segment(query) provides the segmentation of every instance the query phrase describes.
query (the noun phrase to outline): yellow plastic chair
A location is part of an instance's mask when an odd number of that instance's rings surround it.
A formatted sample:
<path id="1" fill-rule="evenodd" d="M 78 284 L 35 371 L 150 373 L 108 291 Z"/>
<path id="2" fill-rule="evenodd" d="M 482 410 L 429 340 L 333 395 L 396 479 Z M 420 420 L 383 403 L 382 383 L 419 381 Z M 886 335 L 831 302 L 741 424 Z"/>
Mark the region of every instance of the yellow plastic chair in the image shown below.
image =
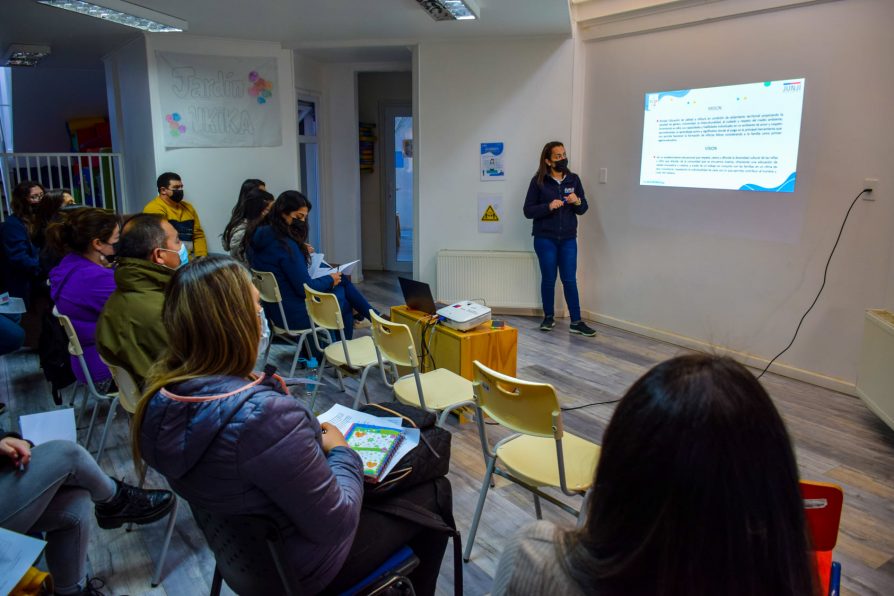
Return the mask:
<path id="1" fill-rule="evenodd" d="M 106 362 L 119 389 L 119 402 L 125 411 L 132 416 L 136 411 L 141 398 L 141 391 L 130 373 L 124 368 L 110 364 Z M 161 576 L 175 525 L 179 506 L 179 499 L 175 496 L 175 503 L 169 514 L 162 549 L 151 580 L 151 587 L 156 587 L 160 584 Z M 139 488 L 143 488 L 147 468 L 144 463 L 140 477 Z M 132 530 L 132 524 L 128 524 L 127 531 Z"/>
<path id="2" fill-rule="evenodd" d="M 440 414 L 438 424 L 443 426 L 450 412 L 460 407 L 474 405 L 473 386 L 472 382 L 449 370 L 441 368 L 424 373 L 419 372 L 419 362 L 410 328 L 406 325 L 388 321 L 370 310 L 370 316 L 372 323 L 372 335 L 375 343 L 383 380 L 386 385 L 393 388 L 394 394 L 398 401 Z M 411 368 L 412 372 L 390 383 L 385 373 L 386 368 L 383 364 L 389 360 L 393 368 L 399 366 Z"/>
<path id="3" fill-rule="evenodd" d="M 552 496 L 541 491 L 541 487 L 558 487 L 564 494 L 582 496 L 592 484 L 601 447 L 596 444 L 564 431 L 561 411 L 555 389 L 551 385 L 524 381 L 493 371 L 476 360 L 474 364 L 474 388 L 479 434 L 487 468 L 463 557 L 468 563 L 484 504 L 494 473 L 520 485 L 533 493 L 537 518 L 542 519 L 540 498 L 545 499 L 577 517 L 581 513 Z M 484 414 L 515 433 L 497 442 L 491 449 L 488 441 L 484 419 Z M 496 467 L 498 459 L 505 469 Z"/>
<path id="4" fill-rule="evenodd" d="M 99 463 L 103 454 L 109 430 L 115 415 L 119 401 L 119 393 L 115 392 L 109 393 L 102 393 L 98 391 L 93 381 L 92 376 L 87 366 L 82 347 L 76 332 L 69 317 L 62 315 L 55 306 L 52 312 L 63 328 L 69 341 L 68 349 L 70 354 L 76 357 L 86 380 L 78 419 L 78 423 L 86 407 L 88 395 L 92 395 L 97 402 L 94 406 L 84 446 L 88 451 L 99 409 L 99 403 L 104 401 L 111 402 L 95 459 Z"/>
<path id="5" fill-rule="evenodd" d="M 367 336 L 349 340 L 345 340 L 343 319 L 337 298 L 334 294 L 317 291 L 304 284 L 307 311 L 315 333 L 318 327 L 324 330 L 337 331 L 341 339 L 323 348 L 319 344 L 317 333 L 313 335 L 318 350 L 323 351 L 323 358 L 319 368 L 319 379 L 322 383 L 322 373 L 327 362 L 334 365 L 341 390 L 345 392 L 342 370 L 360 374 L 359 386 L 354 397 L 353 408 L 358 408 L 361 394 L 366 392 L 365 384 L 370 368 L 380 366 L 380 358 L 372 338 Z M 319 387 L 318 383 L 314 388 L 310 404 L 311 410 Z"/>
<path id="6" fill-rule="evenodd" d="M 309 355 L 311 357 L 309 343 L 306 344 L 308 336 L 313 333 L 313 329 L 290 329 L 283 305 L 281 293 L 275 275 L 271 272 L 264 272 L 251 269 L 252 281 L 259 293 L 262 303 L 277 304 L 284 327 L 277 326 L 268 316 L 268 322 L 273 335 L 296 347 L 289 376 L 294 376 L 296 367 L 299 360 L 302 348 L 307 345 Z M 268 345 L 263 357 L 262 367 L 266 365 L 272 341 Z M 321 330 L 325 335 L 327 343 L 331 343 L 331 337 L 327 330 Z"/>

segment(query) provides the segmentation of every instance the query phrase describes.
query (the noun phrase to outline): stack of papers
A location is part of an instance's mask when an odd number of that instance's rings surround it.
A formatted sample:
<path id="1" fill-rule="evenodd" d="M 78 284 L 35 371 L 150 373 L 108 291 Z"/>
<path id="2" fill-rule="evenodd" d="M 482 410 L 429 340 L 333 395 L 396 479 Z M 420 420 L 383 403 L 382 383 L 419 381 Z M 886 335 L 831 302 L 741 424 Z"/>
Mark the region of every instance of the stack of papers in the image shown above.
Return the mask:
<path id="1" fill-rule="evenodd" d="M 47 543 L 37 539 L 0 528 L 0 594 L 7 594 L 11 592 L 31 566 L 36 562 Z"/>
<path id="2" fill-rule="evenodd" d="M 315 279 L 338 272 L 344 275 L 350 275 L 359 261 L 357 260 L 351 262 L 337 267 L 332 267 L 324 261 L 324 255 L 321 253 L 314 253 L 310 255 L 311 261 L 308 268 L 308 272 L 311 278 Z"/>
<path id="3" fill-rule="evenodd" d="M 40 413 L 20 416 L 19 420 L 20 424 L 21 435 L 35 445 L 39 445 L 54 440 L 61 440 L 77 442 L 77 436 L 74 412 L 72 408 L 53 410 Z"/>
<path id="4" fill-rule="evenodd" d="M 317 420 L 321 423 L 327 422 L 337 427 L 343 434 L 347 434 L 353 425 L 360 424 L 398 429 L 403 431 L 403 439 L 382 472 L 378 477 L 383 478 L 394 469 L 401 459 L 419 444 L 420 438 L 420 430 L 413 428 L 402 428 L 402 419 L 398 417 L 379 417 L 361 412 L 336 404 L 327 411 L 319 415 Z"/>

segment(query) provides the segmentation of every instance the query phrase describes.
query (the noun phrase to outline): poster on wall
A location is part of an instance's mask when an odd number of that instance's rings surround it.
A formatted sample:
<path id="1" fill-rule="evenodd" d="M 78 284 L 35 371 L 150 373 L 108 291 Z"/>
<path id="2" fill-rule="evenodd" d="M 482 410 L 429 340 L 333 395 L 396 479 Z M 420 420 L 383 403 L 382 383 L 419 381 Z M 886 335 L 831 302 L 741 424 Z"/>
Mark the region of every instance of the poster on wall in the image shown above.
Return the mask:
<path id="1" fill-rule="evenodd" d="M 269 147 L 282 145 L 281 117 L 276 57 L 235 57 L 156 52 L 160 101 L 163 120 L 159 125 L 167 148 L 202 147 Z"/>
<path id="2" fill-rule="evenodd" d="M 504 143 L 500 142 L 487 142 L 480 144 L 480 166 L 481 180 L 486 181 L 505 180 L 504 161 Z"/>
<path id="3" fill-rule="evenodd" d="M 479 233 L 502 233 L 503 229 L 503 201 L 502 194 L 496 193 L 478 193 L 478 229 Z"/>

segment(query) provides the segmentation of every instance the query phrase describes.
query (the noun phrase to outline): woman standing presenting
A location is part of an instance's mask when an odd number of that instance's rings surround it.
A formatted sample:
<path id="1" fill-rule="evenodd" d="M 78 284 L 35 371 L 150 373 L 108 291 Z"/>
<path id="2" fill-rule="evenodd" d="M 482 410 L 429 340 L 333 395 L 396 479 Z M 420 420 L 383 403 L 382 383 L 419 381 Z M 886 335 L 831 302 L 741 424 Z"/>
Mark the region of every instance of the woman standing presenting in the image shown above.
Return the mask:
<path id="1" fill-rule="evenodd" d="M 571 315 L 570 333 L 591 337 L 596 335 L 596 331 L 588 326 L 581 317 L 576 278 L 577 254 L 577 216 L 584 214 L 588 208 L 583 188 L 578 175 L 569 171 L 565 148 L 561 142 L 553 141 L 546 144 L 542 150 L 538 171 L 531 181 L 525 201 L 524 210 L 525 217 L 533 220 L 534 249 L 538 257 L 541 273 L 541 292 L 544 315 L 540 330 L 549 332 L 555 327 L 554 312 L 554 297 L 557 271 L 562 282 L 565 300 Z"/>

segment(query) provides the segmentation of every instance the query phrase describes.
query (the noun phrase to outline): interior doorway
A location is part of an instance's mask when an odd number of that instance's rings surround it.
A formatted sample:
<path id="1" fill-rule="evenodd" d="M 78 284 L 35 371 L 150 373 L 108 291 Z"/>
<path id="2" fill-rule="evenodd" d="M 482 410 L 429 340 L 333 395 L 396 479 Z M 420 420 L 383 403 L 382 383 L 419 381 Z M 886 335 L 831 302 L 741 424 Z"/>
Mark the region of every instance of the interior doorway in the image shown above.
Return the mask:
<path id="1" fill-rule="evenodd" d="M 312 94 L 298 94 L 297 113 L 300 183 L 300 190 L 310 200 L 312 207 L 308 217 L 309 243 L 318 250 L 322 250 L 323 243 L 320 216 L 322 212 L 320 185 L 319 109 L 320 103 L 320 97 Z"/>
<path id="2" fill-rule="evenodd" d="M 412 104 L 401 102 L 382 104 L 380 123 L 382 123 L 383 173 L 382 180 L 384 245 L 385 269 L 402 272 L 411 272 L 413 265 L 414 225 L 414 160 Z"/>

